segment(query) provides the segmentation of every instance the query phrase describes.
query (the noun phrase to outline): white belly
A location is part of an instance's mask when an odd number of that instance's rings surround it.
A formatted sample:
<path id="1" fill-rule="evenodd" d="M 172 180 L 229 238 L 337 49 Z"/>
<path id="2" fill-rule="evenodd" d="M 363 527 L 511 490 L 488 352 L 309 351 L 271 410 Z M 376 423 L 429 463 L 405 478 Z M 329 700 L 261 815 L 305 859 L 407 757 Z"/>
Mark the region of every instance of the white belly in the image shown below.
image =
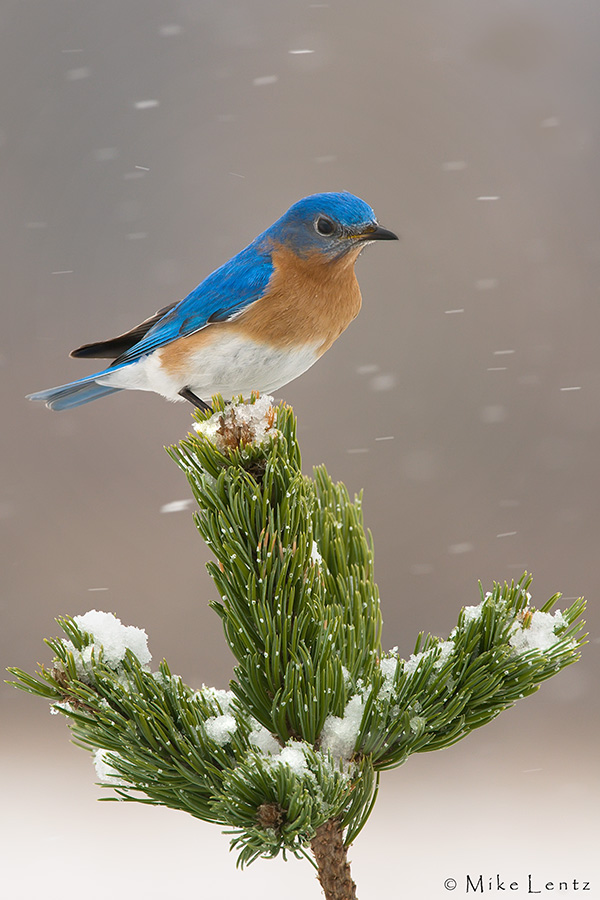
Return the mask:
<path id="1" fill-rule="evenodd" d="M 209 400 L 213 394 L 220 393 L 226 400 L 238 394 L 248 396 L 253 391 L 271 393 L 296 378 L 309 368 L 318 359 L 316 346 L 299 349 L 274 349 L 268 346 L 251 343 L 235 335 L 228 336 L 222 335 L 211 343 L 200 347 L 188 357 L 185 367 L 169 368 L 163 347 L 136 362 L 97 378 L 98 383 L 118 388 L 153 391 L 171 400 L 180 400 L 179 391 L 187 387 L 201 399 Z"/>

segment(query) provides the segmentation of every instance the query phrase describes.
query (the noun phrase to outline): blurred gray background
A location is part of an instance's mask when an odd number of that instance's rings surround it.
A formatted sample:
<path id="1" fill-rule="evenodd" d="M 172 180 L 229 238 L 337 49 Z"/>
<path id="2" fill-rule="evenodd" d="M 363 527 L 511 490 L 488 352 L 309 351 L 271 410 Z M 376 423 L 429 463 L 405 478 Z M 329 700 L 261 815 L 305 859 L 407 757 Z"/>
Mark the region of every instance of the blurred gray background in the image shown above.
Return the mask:
<path id="1" fill-rule="evenodd" d="M 599 451 L 600 440 L 599 13 L 596 0 L 464 0 L 285 2 L 270 0 L 5 0 L 0 11 L 0 170 L 2 205 L 1 453 L 2 663 L 30 668 L 49 657 L 41 638 L 57 633 L 54 616 L 101 608 L 147 630 L 156 663 L 163 657 L 190 683 L 225 687 L 233 669 L 218 619 L 206 606 L 215 592 L 204 568 L 209 556 L 192 523 L 191 510 L 160 512 L 166 504 L 190 498 L 185 478 L 162 450 L 190 428 L 190 407 L 132 391 L 62 414 L 25 402 L 24 394 L 83 376 L 93 364 L 67 359 L 71 348 L 123 331 L 188 291 L 306 193 L 346 188 L 366 199 L 402 242 L 370 247 L 357 265 L 365 306 L 356 322 L 317 366 L 280 392 L 298 413 L 305 471 L 321 461 L 354 492 L 364 488 L 365 521 L 373 531 L 385 626 L 384 643 L 408 655 L 421 628 L 447 636 L 462 605 L 478 603 L 478 586 L 534 572 L 533 602 L 540 605 L 555 591 L 588 597 L 591 638 L 583 659 L 498 720 L 445 753 L 421 755 L 383 779 L 381 801 L 351 853 L 360 896 L 444 897 L 443 879 L 455 876 L 462 897 L 467 873 L 525 881 L 590 880 L 593 896 L 600 896 L 597 842 Z M 3 897 L 63 897 L 65 878 L 85 884 L 87 897 L 162 896 L 174 889 L 218 897 L 319 896 L 309 864 L 261 861 L 239 874 L 218 830 L 174 812 L 93 802 L 100 794 L 88 756 L 68 743 L 66 724 L 39 702 L 6 688 L 3 698 Z"/>

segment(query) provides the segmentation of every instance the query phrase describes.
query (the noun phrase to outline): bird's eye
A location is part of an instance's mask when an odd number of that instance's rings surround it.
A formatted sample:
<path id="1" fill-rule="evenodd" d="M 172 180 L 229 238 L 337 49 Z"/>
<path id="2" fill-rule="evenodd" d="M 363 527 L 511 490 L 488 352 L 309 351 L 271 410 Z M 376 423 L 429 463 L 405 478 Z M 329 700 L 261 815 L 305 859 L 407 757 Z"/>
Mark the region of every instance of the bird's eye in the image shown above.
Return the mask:
<path id="1" fill-rule="evenodd" d="M 323 236 L 328 236 L 332 235 L 336 231 L 335 226 L 332 220 L 325 216 L 319 216 L 315 222 L 315 229 L 317 233 Z"/>

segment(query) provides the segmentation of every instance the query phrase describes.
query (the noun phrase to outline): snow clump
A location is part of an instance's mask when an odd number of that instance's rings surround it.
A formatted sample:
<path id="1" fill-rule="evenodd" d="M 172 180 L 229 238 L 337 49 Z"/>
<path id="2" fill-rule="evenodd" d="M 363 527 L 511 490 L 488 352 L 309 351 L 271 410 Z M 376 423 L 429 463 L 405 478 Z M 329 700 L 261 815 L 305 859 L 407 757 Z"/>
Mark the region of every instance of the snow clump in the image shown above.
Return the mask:
<path id="1" fill-rule="evenodd" d="M 117 786 L 121 786 L 125 784 L 118 772 L 113 767 L 109 759 L 107 759 L 108 751 L 99 748 L 94 754 L 93 761 L 97 776 L 99 782 L 110 785 Z M 111 751 L 111 755 L 115 757 L 119 755 Z"/>
<path id="2" fill-rule="evenodd" d="M 428 650 L 416 654 L 412 654 L 404 663 L 404 671 L 407 675 L 415 672 L 422 660 L 434 653 L 440 652 L 433 666 L 434 670 L 439 670 L 446 662 L 455 649 L 454 640 L 447 640 L 436 644 Z"/>
<path id="3" fill-rule="evenodd" d="M 118 673 L 121 668 L 128 649 L 134 654 L 142 666 L 148 666 L 152 657 L 147 645 L 148 637 L 145 630 L 132 626 L 126 626 L 113 614 L 93 609 L 82 615 L 74 616 L 73 620 L 80 630 L 91 635 L 93 641 L 79 652 L 70 640 L 63 640 L 64 646 L 73 654 L 78 678 L 83 681 L 88 681 L 92 670 L 91 666 L 92 654 L 97 661 L 101 650 L 104 664 Z"/>
<path id="4" fill-rule="evenodd" d="M 362 720 L 364 708 L 364 703 L 362 695 L 356 693 L 348 702 L 342 717 L 329 715 L 325 721 L 321 735 L 321 749 L 325 752 L 329 750 L 335 760 L 349 761 L 353 755 Z"/>
<path id="5" fill-rule="evenodd" d="M 241 400 L 234 400 L 226 406 L 224 411 L 217 411 L 209 419 L 194 424 L 195 431 L 215 445 L 219 451 L 225 454 L 245 444 L 262 445 L 280 433 L 274 426 L 275 418 L 275 409 L 273 405 L 273 396 L 265 395 L 257 396 L 254 403 Z"/>
<path id="6" fill-rule="evenodd" d="M 249 742 L 258 749 L 265 755 L 274 755 L 279 754 L 282 748 L 280 744 L 273 735 L 269 732 L 267 728 L 254 720 L 255 726 L 249 735 Z"/>
<path id="7" fill-rule="evenodd" d="M 509 643 L 517 653 L 525 653 L 532 650 L 543 652 L 550 649 L 553 645 L 559 642 L 562 638 L 556 634 L 556 628 L 564 629 L 568 624 L 561 611 L 557 610 L 554 614 L 538 611 L 533 612 L 530 618 L 526 615 L 523 621 L 515 622 L 509 639 Z"/>
<path id="8" fill-rule="evenodd" d="M 221 747 L 230 741 L 237 728 L 237 722 L 233 715 L 227 713 L 222 715 L 207 718 L 204 722 L 204 727 L 208 737 Z"/>

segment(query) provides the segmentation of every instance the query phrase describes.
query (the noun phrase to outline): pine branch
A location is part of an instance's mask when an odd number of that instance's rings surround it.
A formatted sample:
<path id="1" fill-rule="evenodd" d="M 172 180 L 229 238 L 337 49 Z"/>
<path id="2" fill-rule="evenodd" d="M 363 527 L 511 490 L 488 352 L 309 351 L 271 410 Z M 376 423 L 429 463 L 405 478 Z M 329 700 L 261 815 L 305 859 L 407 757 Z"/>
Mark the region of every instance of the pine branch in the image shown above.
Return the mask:
<path id="1" fill-rule="evenodd" d="M 331 819 L 319 828 L 311 843 L 311 847 L 318 866 L 318 877 L 326 897 L 330 900 L 356 900 L 356 886 L 351 876 L 350 869 L 347 859 L 347 848 L 344 841 L 343 829 L 339 821 Z"/>
<path id="2" fill-rule="evenodd" d="M 420 634 L 408 661 L 381 649 L 381 617 L 371 542 L 363 527 L 360 497 L 351 499 L 343 485 L 333 483 L 324 467 L 316 468 L 313 478 L 303 477 L 293 410 L 254 396 L 226 407 L 220 398 L 214 398 L 215 415 L 196 414 L 195 432 L 169 452 L 188 478 L 198 505 L 195 524 L 216 558 L 208 567 L 221 598 L 211 604 L 222 620 L 226 639 L 238 662 L 229 691 L 191 689 L 164 662 L 152 673 L 145 631 L 121 624 L 112 614 L 95 612 L 57 620 L 66 637 L 46 641 L 55 656 L 51 668 L 41 666 L 35 676 L 14 668 L 15 686 L 44 698 L 68 719 L 76 743 L 93 752 L 99 779 L 112 791 L 112 798 L 172 807 L 227 829 L 242 866 L 260 857 L 312 852 L 328 900 L 349 900 L 356 896 L 345 853 L 366 822 L 375 803 L 381 771 L 401 765 L 411 754 L 448 747 L 537 689 L 543 681 L 580 657 L 583 601 L 553 612 L 558 594 L 537 610 L 531 605 L 530 576 L 480 595 L 479 604 L 463 608 L 448 639 Z"/>

